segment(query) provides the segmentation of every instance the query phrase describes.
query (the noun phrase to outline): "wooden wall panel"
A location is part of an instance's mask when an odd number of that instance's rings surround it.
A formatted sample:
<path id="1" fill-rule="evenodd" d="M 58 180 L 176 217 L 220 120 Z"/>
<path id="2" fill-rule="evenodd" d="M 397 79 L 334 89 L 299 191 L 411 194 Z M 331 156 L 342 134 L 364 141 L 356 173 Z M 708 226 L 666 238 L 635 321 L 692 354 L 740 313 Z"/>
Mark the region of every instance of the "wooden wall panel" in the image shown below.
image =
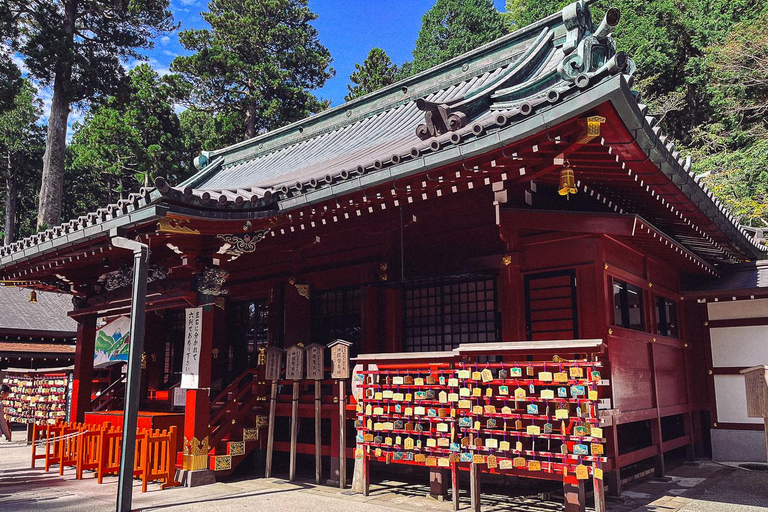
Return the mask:
<path id="1" fill-rule="evenodd" d="M 683 404 L 687 403 L 685 377 L 685 367 L 682 350 L 678 348 L 658 343 L 655 346 L 655 357 L 654 361 L 659 394 L 659 406 L 664 407 Z"/>
<path id="2" fill-rule="evenodd" d="M 646 278 L 644 256 L 633 250 L 614 241 L 609 239 L 605 239 L 605 261 L 610 265 L 624 270 L 642 278 Z"/>
<path id="3" fill-rule="evenodd" d="M 624 412 L 652 408 L 654 404 L 650 354 L 647 344 L 643 342 L 624 339 L 612 336 L 609 340 L 609 352 L 611 368 L 611 382 L 613 390 L 614 406 Z"/>

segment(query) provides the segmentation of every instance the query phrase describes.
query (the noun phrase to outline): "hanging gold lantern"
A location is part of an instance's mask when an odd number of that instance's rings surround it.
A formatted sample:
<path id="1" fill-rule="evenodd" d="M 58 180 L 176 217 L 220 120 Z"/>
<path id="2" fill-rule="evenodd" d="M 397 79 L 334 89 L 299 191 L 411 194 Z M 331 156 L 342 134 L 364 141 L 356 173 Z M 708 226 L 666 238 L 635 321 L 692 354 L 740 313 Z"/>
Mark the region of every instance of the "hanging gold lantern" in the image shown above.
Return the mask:
<path id="1" fill-rule="evenodd" d="M 36 291 L 31 291 L 30 294 L 29 302 L 32 303 L 37 303 L 37 296 Z"/>
<path id="2" fill-rule="evenodd" d="M 569 194 L 576 194 L 577 192 L 574 170 L 566 160 L 563 169 L 561 170 L 559 184 L 558 193 L 562 196 L 569 198 Z"/>

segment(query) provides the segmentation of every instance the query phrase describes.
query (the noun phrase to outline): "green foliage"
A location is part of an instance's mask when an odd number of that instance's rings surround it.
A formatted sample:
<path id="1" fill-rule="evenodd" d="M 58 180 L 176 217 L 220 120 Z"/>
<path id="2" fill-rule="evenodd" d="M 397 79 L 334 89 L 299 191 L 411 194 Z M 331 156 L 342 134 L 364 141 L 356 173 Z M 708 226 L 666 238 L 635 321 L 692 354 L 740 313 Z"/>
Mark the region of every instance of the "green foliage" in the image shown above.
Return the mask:
<path id="1" fill-rule="evenodd" d="M 90 176 L 88 181 L 83 188 L 91 189 L 83 201 L 101 205 L 112 202 L 143 185 L 150 185 L 158 175 L 177 183 L 187 170 L 183 162 L 184 154 L 179 119 L 174 110 L 174 89 L 160 79 L 159 75 L 146 64 L 141 64 L 129 72 L 129 86 L 120 97 L 110 97 L 89 112 L 83 124 L 77 127 L 69 148 L 71 156 L 67 169 L 71 175 Z M 68 202 L 69 209 L 75 208 L 71 200 L 77 200 L 76 194 Z"/>
<path id="2" fill-rule="evenodd" d="M 92 100 L 97 95 L 115 93 L 124 83 L 125 73 L 120 61 L 129 58 L 142 58 L 136 49 L 152 47 L 152 41 L 158 34 L 175 28 L 168 0 L 53 0 L 42 2 L 23 0 L 6 0 L 8 8 L 17 17 L 24 37 L 16 39 L 15 50 L 21 53 L 32 77 L 46 84 L 54 84 L 54 91 L 64 95 L 67 103 Z"/>
<path id="3" fill-rule="evenodd" d="M 498 38 L 508 32 L 508 27 L 501 15 L 494 7 L 492 0 L 438 0 L 435 4 L 423 17 L 422 24 L 413 54 L 414 58 L 412 68 L 414 74 L 446 61 Z"/>
<path id="4" fill-rule="evenodd" d="M 13 14 L 10 10 L 8 5 L 2 3 L 0 6 L 0 113 L 12 107 L 14 103 L 14 99 L 22 87 L 21 72 L 11 58 L 11 46 L 17 35 Z"/>
<path id="5" fill-rule="evenodd" d="M 519 29 L 559 11 L 571 2 L 570 0 L 544 0 L 536 2 L 529 0 L 506 0 L 505 5 L 505 11 L 502 15 L 503 19 L 515 30 Z"/>
<path id="6" fill-rule="evenodd" d="M 0 211 L 0 218 L 4 227 L 2 235 L 6 243 L 33 233 L 34 225 L 33 220 L 36 207 L 36 197 L 44 146 L 44 128 L 36 124 L 42 114 L 41 102 L 36 98 L 36 90 L 28 81 L 24 80 L 10 108 L 0 115 L 0 187 L 3 207 Z M 9 201 L 14 201 L 11 213 L 13 218 L 7 219 Z"/>
<path id="7" fill-rule="evenodd" d="M 768 11 L 755 22 L 746 22 L 736 25 L 722 43 L 710 47 L 705 54 L 708 92 L 712 99 L 713 122 L 701 125 L 695 129 L 694 168 L 717 196 L 727 204 L 743 224 L 760 227 L 768 226 L 768 121 L 765 116 L 768 111 Z"/>
<path id="8" fill-rule="evenodd" d="M 347 85 L 349 92 L 345 97 L 346 102 L 369 93 L 388 85 L 394 83 L 397 72 L 397 66 L 393 64 L 391 60 L 384 50 L 377 48 L 372 48 L 362 65 L 356 64 L 356 70 L 350 77 L 351 84 Z"/>
<path id="9" fill-rule="evenodd" d="M 246 139 L 323 110 L 329 105 L 315 97 L 310 91 L 321 87 L 334 73 L 330 67 L 331 57 L 329 51 L 319 42 L 317 31 L 310 23 L 318 17 L 307 7 L 307 0 L 210 0 L 209 11 L 202 14 L 203 19 L 210 24 L 211 29 L 193 29 L 180 32 L 180 43 L 195 54 L 175 58 L 171 68 L 184 79 L 178 83 L 187 91 L 191 105 L 210 112 L 225 113 L 238 112 L 244 115 L 245 123 L 241 132 Z"/>
<path id="10" fill-rule="evenodd" d="M 195 170 L 191 167 L 193 159 L 199 155 L 204 150 L 214 150 L 234 144 L 242 139 L 242 128 L 245 123 L 245 116 L 242 112 L 232 111 L 215 114 L 192 107 L 181 112 L 179 116 L 182 139 L 182 143 L 185 153 L 184 161 L 190 165 L 190 170 Z"/>

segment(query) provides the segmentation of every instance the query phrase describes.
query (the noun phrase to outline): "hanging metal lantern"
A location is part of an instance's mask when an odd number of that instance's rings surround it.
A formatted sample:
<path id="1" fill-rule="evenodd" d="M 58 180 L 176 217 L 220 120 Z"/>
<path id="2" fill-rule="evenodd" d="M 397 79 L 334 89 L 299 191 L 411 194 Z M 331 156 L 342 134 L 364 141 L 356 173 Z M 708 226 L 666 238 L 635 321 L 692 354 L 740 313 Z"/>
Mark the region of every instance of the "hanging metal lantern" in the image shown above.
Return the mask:
<path id="1" fill-rule="evenodd" d="M 558 192 L 561 196 L 565 196 L 569 199 L 569 194 L 576 194 L 577 192 L 574 170 L 566 160 L 563 168 L 560 173 Z"/>
<path id="2" fill-rule="evenodd" d="M 29 302 L 32 303 L 37 303 L 37 296 L 36 291 L 31 291 L 30 294 Z"/>

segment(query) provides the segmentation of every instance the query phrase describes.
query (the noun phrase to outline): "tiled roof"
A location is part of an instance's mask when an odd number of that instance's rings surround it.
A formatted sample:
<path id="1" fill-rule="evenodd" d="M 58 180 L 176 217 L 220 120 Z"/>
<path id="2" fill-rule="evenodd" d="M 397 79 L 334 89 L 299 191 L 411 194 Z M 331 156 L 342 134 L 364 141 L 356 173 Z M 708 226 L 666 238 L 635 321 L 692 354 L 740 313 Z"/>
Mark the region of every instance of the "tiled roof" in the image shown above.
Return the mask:
<path id="1" fill-rule="evenodd" d="M 153 205 L 168 202 L 205 210 L 235 209 L 251 211 L 266 216 L 423 171 L 451 159 L 458 161 L 488 150 L 489 145 L 502 144 L 501 135 L 537 116 L 541 116 L 566 103 L 571 108 L 609 98 L 591 94 L 609 81 L 619 89 L 632 81 L 633 62 L 616 49 L 609 32 L 618 21 L 618 11 L 612 8 L 598 28 L 592 24 L 587 3 L 580 0 L 551 16 L 443 64 L 375 92 L 303 120 L 221 150 L 206 152 L 197 160 L 202 170 L 176 188 L 159 178 L 156 188 L 146 188 L 122 201 L 0 249 L 0 268 L 35 253 L 37 245 L 46 250 L 90 233 L 100 233 L 116 223 L 127 223 Z M 756 257 L 767 250 L 752 237 L 692 173 L 690 160 L 684 160 L 643 105 L 632 102 L 632 113 L 652 147 L 645 150 L 669 180 L 745 254 Z M 711 242 L 693 238 L 679 241 L 705 258 Z"/>
<path id="2" fill-rule="evenodd" d="M 768 260 L 751 262 L 733 266 L 723 272 L 722 276 L 718 279 L 710 279 L 706 280 L 702 279 L 691 280 L 683 285 L 686 291 L 701 292 L 735 291 L 742 290 L 761 290 L 764 294 L 768 289 Z"/>
<path id="3" fill-rule="evenodd" d="M 4 330 L 67 333 L 75 337 L 78 324 L 66 314 L 73 309 L 72 300 L 70 295 L 45 292 L 36 292 L 37 298 L 37 303 L 29 303 L 30 291 L 20 288 L 0 286 L 0 335 Z"/>
<path id="4" fill-rule="evenodd" d="M 0 342 L 0 353 L 5 352 L 31 353 L 34 354 L 70 354 L 74 355 L 76 348 L 74 345 L 58 344 L 33 343 L 17 342 Z"/>

